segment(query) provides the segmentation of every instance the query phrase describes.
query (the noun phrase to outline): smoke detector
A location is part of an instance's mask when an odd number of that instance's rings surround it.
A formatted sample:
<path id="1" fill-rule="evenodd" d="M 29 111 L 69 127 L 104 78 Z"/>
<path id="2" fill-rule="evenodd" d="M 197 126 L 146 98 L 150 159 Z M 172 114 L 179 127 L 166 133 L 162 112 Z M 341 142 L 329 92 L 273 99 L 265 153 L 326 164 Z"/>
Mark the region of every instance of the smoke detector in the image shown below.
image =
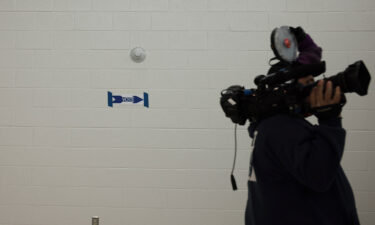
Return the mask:
<path id="1" fill-rule="evenodd" d="M 144 49 L 140 47 L 136 47 L 132 49 L 130 53 L 130 56 L 133 61 L 137 63 L 143 62 L 146 56 L 146 53 Z"/>

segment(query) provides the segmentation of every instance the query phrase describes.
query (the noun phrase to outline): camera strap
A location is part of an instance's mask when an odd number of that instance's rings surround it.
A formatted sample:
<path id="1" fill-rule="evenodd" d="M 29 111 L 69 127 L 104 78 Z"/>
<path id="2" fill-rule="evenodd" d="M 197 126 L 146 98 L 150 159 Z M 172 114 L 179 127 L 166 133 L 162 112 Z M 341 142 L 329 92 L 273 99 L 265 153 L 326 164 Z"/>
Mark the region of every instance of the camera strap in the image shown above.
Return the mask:
<path id="1" fill-rule="evenodd" d="M 256 129 L 254 132 L 254 135 L 251 146 L 252 150 L 251 148 L 250 166 L 250 169 L 249 180 L 253 182 L 256 182 L 256 178 L 255 171 L 253 168 L 253 156 L 255 147 L 255 143 L 258 131 Z M 235 149 L 234 160 L 232 169 L 231 174 L 231 182 L 233 190 L 235 191 L 238 189 L 237 186 L 235 178 L 233 174 L 234 172 L 236 159 L 237 153 L 237 124 L 235 124 Z"/>
<path id="2" fill-rule="evenodd" d="M 252 151 L 250 159 L 250 166 L 249 181 L 256 182 L 256 178 L 255 171 L 253 167 L 253 158 L 255 146 L 255 143 L 257 135 L 257 131 L 255 129 L 254 134 L 254 139 L 253 137 L 251 148 L 252 146 Z"/>

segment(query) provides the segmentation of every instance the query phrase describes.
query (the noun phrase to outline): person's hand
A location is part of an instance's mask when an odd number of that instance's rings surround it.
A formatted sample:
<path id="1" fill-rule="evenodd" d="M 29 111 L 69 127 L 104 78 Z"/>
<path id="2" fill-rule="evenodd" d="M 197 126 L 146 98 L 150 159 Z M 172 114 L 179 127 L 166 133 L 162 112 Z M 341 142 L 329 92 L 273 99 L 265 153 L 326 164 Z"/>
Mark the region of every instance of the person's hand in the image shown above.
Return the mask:
<path id="1" fill-rule="evenodd" d="M 333 91 L 332 82 L 330 81 L 326 82 L 326 85 L 324 80 L 320 80 L 317 85 L 312 90 L 309 97 L 310 105 L 312 109 L 314 114 L 318 119 L 323 120 L 335 117 L 341 116 L 342 107 L 341 102 L 341 90 L 338 85 Z M 324 83 L 325 85 L 325 91 L 324 88 Z"/>
<path id="2" fill-rule="evenodd" d="M 324 89 L 324 85 L 325 81 L 321 79 L 318 83 L 318 85 L 313 88 L 310 95 L 310 104 L 312 108 L 320 107 L 328 105 L 337 104 L 340 102 L 341 98 L 341 91 L 339 86 L 336 87 L 333 94 L 332 86 L 332 82 L 330 81 L 326 82 L 326 86 L 325 91 L 323 94 Z"/>

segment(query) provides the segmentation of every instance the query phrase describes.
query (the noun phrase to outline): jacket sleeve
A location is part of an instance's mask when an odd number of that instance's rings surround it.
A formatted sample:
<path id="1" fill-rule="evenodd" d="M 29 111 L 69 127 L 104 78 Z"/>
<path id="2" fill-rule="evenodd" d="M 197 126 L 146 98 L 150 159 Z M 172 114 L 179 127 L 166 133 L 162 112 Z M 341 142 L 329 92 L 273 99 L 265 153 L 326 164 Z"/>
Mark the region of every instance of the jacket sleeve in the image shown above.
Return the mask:
<path id="1" fill-rule="evenodd" d="M 343 154 L 345 141 L 346 132 L 341 125 L 341 118 L 335 118 L 324 121 L 319 121 L 319 125 L 312 125 L 300 119 L 289 116 L 280 116 L 269 123 L 267 127 L 266 143 L 280 161 L 281 165 L 301 183 L 313 190 L 319 192 L 323 192 L 328 190 L 334 179 L 340 166 L 340 162 Z"/>

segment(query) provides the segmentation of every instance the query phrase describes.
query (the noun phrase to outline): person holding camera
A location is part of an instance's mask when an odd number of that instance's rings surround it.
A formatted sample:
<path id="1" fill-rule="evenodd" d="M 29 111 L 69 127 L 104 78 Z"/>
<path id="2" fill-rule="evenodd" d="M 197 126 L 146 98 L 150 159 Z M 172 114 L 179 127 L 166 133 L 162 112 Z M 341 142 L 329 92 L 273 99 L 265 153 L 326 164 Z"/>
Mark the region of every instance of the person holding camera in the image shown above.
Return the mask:
<path id="1" fill-rule="evenodd" d="M 295 115 L 288 113 L 278 113 L 250 124 L 249 131 L 250 136 L 253 140 L 253 150 L 251 158 L 248 186 L 248 199 L 245 216 L 245 225 L 360 225 L 352 189 L 340 163 L 344 150 L 346 132 L 342 125 L 341 111 L 345 103 L 343 94 L 339 86 L 334 88 L 331 81 L 320 80 L 305 100 L 312 110 L 309 115 Z M 299 56 L 296 63 L 301 64 L 320 62 L 322 49 L 316 45 L 309 35 L 304 32 L 302 28 L 291 28 L 290 32 L 294 34 L 298 43 Z M 296 80 L 300 85 L 306 85 L 314 83 L 314 77 L 310 75 Z M 285 64 L 280 62 L 271 67 L 269 74 L 284 68 Z M 312 114 L 318 118 L 318 125 L 313 125 L 304 118 Z"/>

